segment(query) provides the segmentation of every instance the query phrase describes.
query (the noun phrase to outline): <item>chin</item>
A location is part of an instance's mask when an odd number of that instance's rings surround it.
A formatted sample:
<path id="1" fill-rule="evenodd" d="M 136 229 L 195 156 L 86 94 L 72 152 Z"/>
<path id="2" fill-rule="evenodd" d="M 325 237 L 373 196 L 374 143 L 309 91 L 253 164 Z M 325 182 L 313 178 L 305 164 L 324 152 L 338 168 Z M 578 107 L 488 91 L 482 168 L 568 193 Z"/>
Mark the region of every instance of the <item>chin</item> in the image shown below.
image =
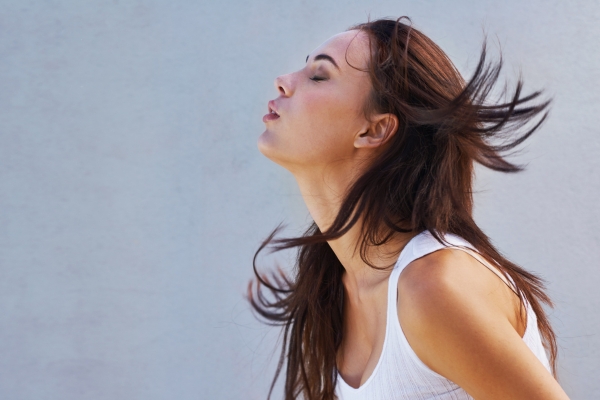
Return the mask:
<path id="1" fill-rule="evenodd" d="M 276 162 L 277 149 L 276 149 L 274 137 L 273 137 L 272 133 L 267 130 L 265 130 L 259 137 L 257 142 L 257 146 L 260 152 L 266 157 Z"/>
<path id="2" fill-rule="evenodd" d="M 287 169 L 289 163 L 285 161 L 287 159 L 279 147 L 272 133 L 267 130 L 258 137 L 257 146 L 260 152 L 266 157 L 277 164 Z"/>
<path id="3" fill-rule="evenodd" d="M 270 132 L 267 131 L 269 130 L 265 130 L 259 137 L 257 141 L 257 146 L 259 150 L 262 154 L 268 158 L 270 158 L 269 155 L 272 151 L 272 143 L 273 141 Z"/>

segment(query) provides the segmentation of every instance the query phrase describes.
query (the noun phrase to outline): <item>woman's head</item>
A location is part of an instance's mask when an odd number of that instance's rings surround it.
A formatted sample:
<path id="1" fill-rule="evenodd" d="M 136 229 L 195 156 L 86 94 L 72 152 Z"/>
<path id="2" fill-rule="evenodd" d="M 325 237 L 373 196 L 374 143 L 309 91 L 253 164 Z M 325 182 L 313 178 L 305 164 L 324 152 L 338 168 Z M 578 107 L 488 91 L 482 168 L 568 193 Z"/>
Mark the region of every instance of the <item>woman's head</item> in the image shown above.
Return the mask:
<path id="1" fill-rule="evenodd" d="M 361 189 L 364 200 L 368 200 L 370 190 L 377 199 L 389 199 L 390 205 L 378 200 L 371 214 L 381 212 L 379 220 L 393 221 L 417 230 L 427 229 L 447 231 L 454 215 L 471 212 L 472 161 L 477 161 L 493 169 L 513 172 L 519 168 L 504 160 L 497 152 L 511 147 L 493 147 L 485 140 L 501 132 L 508 121 L 504 119 L 506 104 L 499 108 L 483 109 L 483 104 L 500 67 L 492 68 L 484 66 L 484 51 L 473 80 L 467 85 L 445 53 L 429 38 L 410 26 L 401 22 L 397 20 L 384 19 L 356 25 L 345 32 L 333 36 L 308 55 L 305 67 L 295 72 L 277 77 L 274 84 L 280 96 L 269 103 L 269 111 L 275 112 L 264 117 L 266 129 L 259 139 L 259 148 L 263 154 L 296 174 L 315 172 L 320 175 L 325 167 L 329 176 L 351 174 L 353 179 L 337 179 L 352 182 L 362 174 L 369 184 Z M 543 106 L 525 109 L 512 116 L 512 128 L 542 110 Z"/>
<path id="2" fill-rule="evenodd" d="M 392 114 L 385 115 L 374 113 L 365 114 L 366 104 L 370 104 L 372 89 L 371 80 L 368 72 L 369 56 L 369 36 L 361 30 L 350 30 L 333 36 L 309 54 L 304 67 L 298 71 L 277 77 L 274 82 L 280 96 L 269 103 L 269 109 L 279 114 L 278 118 L 271 115 L 265 118 L 266 129 L 259 139 L 259 148 L 263 154 L 294 172 L 341 164 L 343 168 L 373 153 L 397 127 L 397 118 Z"/>

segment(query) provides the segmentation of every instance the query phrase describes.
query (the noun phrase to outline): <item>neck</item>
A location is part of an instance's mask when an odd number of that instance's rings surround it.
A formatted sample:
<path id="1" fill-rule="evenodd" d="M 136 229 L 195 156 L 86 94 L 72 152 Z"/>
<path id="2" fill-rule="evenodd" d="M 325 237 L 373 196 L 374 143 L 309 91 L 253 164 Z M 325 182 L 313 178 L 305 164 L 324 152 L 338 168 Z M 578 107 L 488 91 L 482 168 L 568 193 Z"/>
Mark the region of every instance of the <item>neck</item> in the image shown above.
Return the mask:
<path id="1" fill-rule="evenodd" d="M 294 174 L 306 205 L 313 219 L 321 232 L 325 232 L 332 224 L 344 200 L 347 190 L 361 171 L 355 171 L 351 173 L 343 173 L 343 170 L 313 171 L 309 173 Z M 363 239 L 361 229 L 364 221 L 360 218 L 350 230 L 335 240 L 327 241 L 345 269 L 344 284 L 348 294 L 358 294 L 369 289 L 387 279 L 392 269 L 379 270 L 368 265 L 362 258 L 360 252 L 360 245 Z M 396 232 L 387 243 L 377 246 L 369 246 L 366 254 L 368 262 L 378 268 L 384 268 L 394 264 L 400 252 L 406 244 L 414 235 L 413 233 L 402 233 Z"/>

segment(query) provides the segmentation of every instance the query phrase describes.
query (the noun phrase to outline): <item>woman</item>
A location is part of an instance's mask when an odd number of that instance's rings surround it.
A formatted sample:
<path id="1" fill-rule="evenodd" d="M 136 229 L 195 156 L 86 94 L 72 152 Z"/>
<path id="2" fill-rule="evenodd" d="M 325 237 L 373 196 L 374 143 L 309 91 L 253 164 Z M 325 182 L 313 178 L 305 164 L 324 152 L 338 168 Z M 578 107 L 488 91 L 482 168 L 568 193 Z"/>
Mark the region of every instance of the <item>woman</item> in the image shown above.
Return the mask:
<path id="1" fill-rule="evenodd" d="M 274 80 L 280 97 L 269 102 L 269 113 L 263 119 L 267 128 L 257 142 L 262 153 L 294 174 L 314 222 L 302 238 L 274 239 L 276 229 L 257 251 L 270 244 L 274 250 L 300 247 L 294 278 L 288 278 L 280 271 L 270 277 L 258 274 L 257 296 L 249 286 L 249 297 L 254 309 L 269 322 L 284 326 L 283 349 L 276 377 L 286 362 L 285 398 L 328 399 L 568 399 L 555 379 L 556 340 L 542 303 L 551 305 L 540 279 L 502 257 L 472 219 L 473 161 L 505 173 L 521 169 L 503 158 L 503 153 L 517 146 L 536 130 L 545 117 L 548 102 L 536 103 L 540 92 L 522 97 L 520 81 L 509 101 L 494 104 L 488 101 L 501 67 L 486 64 L 484 49 L 473 77 L 466 83 L 440 47 L 401 20 L 382 19 L 358 25 L 331 38 L 308 55 L 305 68 Z"/>

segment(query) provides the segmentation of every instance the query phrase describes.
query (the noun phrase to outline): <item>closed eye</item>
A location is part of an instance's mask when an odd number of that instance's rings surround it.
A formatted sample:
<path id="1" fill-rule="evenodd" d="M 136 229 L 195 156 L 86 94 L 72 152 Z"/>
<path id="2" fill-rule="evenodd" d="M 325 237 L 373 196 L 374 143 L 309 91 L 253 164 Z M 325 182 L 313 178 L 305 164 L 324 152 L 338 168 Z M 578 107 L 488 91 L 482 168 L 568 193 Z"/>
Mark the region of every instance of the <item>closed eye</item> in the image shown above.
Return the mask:
<path id="1" fill-rule="evenodd" d="M 322 77 L 316 76 L 314 76 L 310 78 L 312 80 L 317 82 L 326 80 L 327 79 Z"/>

